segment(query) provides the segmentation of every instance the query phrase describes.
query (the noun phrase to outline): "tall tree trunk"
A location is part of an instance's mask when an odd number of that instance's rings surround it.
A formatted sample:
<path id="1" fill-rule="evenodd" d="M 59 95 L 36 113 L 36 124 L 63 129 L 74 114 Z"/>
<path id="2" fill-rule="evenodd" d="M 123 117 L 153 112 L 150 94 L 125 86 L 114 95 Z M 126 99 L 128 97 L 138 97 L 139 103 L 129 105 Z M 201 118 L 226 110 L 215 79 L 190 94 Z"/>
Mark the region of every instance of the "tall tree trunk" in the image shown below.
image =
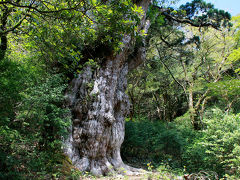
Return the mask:
<path id="1" fill-rule="evenodd" d="M 0 41 L 1 39 L 0 48 L 0 61 L 4 59 L 6 53 L 7 47 L 7 34 L 3 33 L 6 29 L 6 28 L 8 17 L 10 13 L 11 12 L 7 6 L 4 6 L 4 8 L 1 8 L 2 13 L 3 12 L 1 16 L 0 17 Z"/>
<path id="2" fill-rule="evenodd" d="M 0 39 L 1 39 L 0 50 L 0 61 L 4 59 L 6 53 L 7 47 L 7 36 L 6 35 L 2 35 Z"/>
<path id="3" fill-rule="evenodd" d="M 193 86 L 190 82 L 189 85 L 190 83 L 189 92 L 189 99 L 188 97 L 189 103 L 189 109 L 191 122 L 194 129 L 197 130 L 199 129 L 199 126 L 197 118 L 196 111 L 194 106 L 193 91 Z"/>
<path id="4" fill-rule="evenodd" d="M 96 175 L 105 175 L 112 171 L 124 171 L 130 173 L 136 169 L 134 169 L 124 164 L 120 155 L 120 148 L 124 138 L 125 127 L 124 126 L 124 116 L 128 115 L 129 107 L 129 100 L 125 92 L 127 85 L 127 80 L 126 76 L 129 69 L 136 67 L 144 58 L 144 48 L 139 48 L 137 58 L 128 63 L 129 50 L 134 40 L 130 36 L 126 36 L 123 40 L 125 47 L 123 51 L 117 55 L 106 57 L 102 66 L 95 70 L 88 66 L 83 69 L 81 74 L 71 82 L 70 89 L 67 95 L 67 101 L 68 105 L 72 110 L 73 122 L 69 136 L 65 143 L 66 147 L 65 152 L 72 161 L 73 165 L 82 171 L 88 171 Z M 144 11 L 146 11 L 151 0 L 141 0 L 138 5 L 142 6 Z M 146 25 L 144 16 L 142 20 L 142 29 Z"/>
<path id="5" fill-rule="evenodd" d="M 194 105 L 193 88 L 193 84 L 190 83 L 189 92 L 189 109 L 191 122 L 194 129 L 195 130 L 200 130 L 202 127 L 202 125 L 200 117 L 200 103 L 203 101 L 199 100 L 199 102 L 195 105 Z"/>

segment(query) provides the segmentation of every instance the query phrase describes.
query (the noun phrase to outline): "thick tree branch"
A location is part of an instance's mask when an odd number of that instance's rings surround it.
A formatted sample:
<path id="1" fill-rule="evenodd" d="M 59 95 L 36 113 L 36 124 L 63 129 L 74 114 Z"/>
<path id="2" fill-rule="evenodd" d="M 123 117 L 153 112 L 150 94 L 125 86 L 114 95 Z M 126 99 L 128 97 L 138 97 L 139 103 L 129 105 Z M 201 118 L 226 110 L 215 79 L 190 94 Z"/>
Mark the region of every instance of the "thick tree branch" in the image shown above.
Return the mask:
<path id="1" fill-rule="evenodd" d="M 207 96 L 207 94 L 208 94 L 210 90 L 208 88 L 203 95 L 199 98 L 197 103 L 195 105 L 195 109 L 198 110 L 199 110 L 200 106 Z"/>
<path id="2" fill-rule="evenodd" d="M 6 28 L 8 17 L 11 12 L 11 10 L 6 6 L 4 6 L 3 14 L 2 15 L 0 20 L 2 21 L 0 21 L 1 25 L 0 28 L 0 32 L 5 30 Z M 0 60 L 2 60 L 5 56 L 5 55 L 7 48 L 7 38 L 6 34 L 4 34 L 0 36 L 1 40 L 0 49 Z"/>
<path id="3" fill-rule="evenodd" d="M 175 78 L 173 74 L 164 61 L 160 58 L 159 59 L 164 66 L 168 71 L 171 76 L 176 83 L 183 88 L 184 92 L 185 91 L 185 87 Z M 160 52 L 157 46 L 156 47 L 156 48 L 158 52 L 158 53 L 160 57 Z"/>
<path id="4" fill-rule="evenodd" d="M 173 21 L 184 24 L 188 24 L 195 27 L 210 27 L 210 26 L 216 29 L 219 29 L 219 26 L 211 22 L 195 22 L 189 19 L 184 18 L 176 17 L 170 14 L 171 11 L 168 9 L 164 8 L 154 5 L 153 7 L 157 9 L 161 12 L 161 15 L 164 15 L 166 19 L 171 20 L 169 21 Z"/>
<path id="5" fill-rule="evenodd" d="M 187 19 L 183 19 L 175 17 L 165 12 L 163 14 L 168 20 L 172 20 L 176 22 L 184 24 L 188 24 L 195 27 L 210 27 L 210 26 L 216 29 L 218 29 L 220 28 L 216 25 L 210 22 L 202 22 L 198 23 L 191 21 L 193 20 Z"/>
<path id="6" fill-rule="evenodd" d="M 0 37 L 2 37 L 4 35 L 8 34 L 8 33 L 13 31 L 19 27 L 24 20 L 25 18 L 26 20 L 26 18 L 28 14 L 24 14 L 26 15 L 23 17 L 22 18 L 22 19 L 17 22 L 14 26 L 4 31 L 0 31 Z"/>
<path id="7" fill-rule="evenodd" d="M 19 4 L 9 1 L 2 1 L 1 3 L 0 1 L 0 5 L 3 4 L 8 5 L 6 4 L 11 5 L 15 7 L 29 9 L 34 10 L 41 14 L 45 14 L 58 13 L 63 11 L 74 10 L 78 10 L 79 12 L 79 9 L 77 8 L 79 8 L 81 3 L 80 2 L 73 7 L 68 8 L 64 8 L 57 10 L 46 10 L 48 11 L 38 9 L 37 6 L 32 6 L 31 4 L 27 5 L 23 5 Z M 85 9 L 84 11 L 86 11 Z"/>

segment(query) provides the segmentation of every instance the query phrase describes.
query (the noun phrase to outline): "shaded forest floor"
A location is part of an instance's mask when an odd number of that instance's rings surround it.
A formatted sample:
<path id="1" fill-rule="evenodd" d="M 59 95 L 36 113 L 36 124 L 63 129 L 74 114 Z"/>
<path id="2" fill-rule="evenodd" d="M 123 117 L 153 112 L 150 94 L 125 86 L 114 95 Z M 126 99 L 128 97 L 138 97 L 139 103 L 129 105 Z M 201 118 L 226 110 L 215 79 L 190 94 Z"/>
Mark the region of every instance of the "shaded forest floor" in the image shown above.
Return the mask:
<path id="1" fill-rule="evenodd" d="M 180 176 L 173 176 L 169 174 L 164 174 L 157 172 L 145 172 L 147 173 L 143 173 L 136 175 L 128 175 L 122 176 L 124 175 L 116 175 L 104 177 L 85 177 L 79 179 L 86 180 L 95 180 L 93 179 L 100 180 L 183 180 L 184 178 Z"/>
<path id="2" fill-rule="evenodd" d="M 90 175 L 86 175 L 85 177 L 80 177 L 81 180 L 119 180 L 184 180 L 184 176 L 177 175 L 172 172 L 163 171 L 155 170 L 156 169 L 147 170 L 146 167 L 139 167 L 139 165 L 135 165 L 137 166 L 138 166 L 139 172 L 134 172 L 133 175 L 125 175 L 113 174 L 108 176 L 102 177 L 94 177 Z M 130 165 L 133 167 L 135 166 L 132 164 Z"/>

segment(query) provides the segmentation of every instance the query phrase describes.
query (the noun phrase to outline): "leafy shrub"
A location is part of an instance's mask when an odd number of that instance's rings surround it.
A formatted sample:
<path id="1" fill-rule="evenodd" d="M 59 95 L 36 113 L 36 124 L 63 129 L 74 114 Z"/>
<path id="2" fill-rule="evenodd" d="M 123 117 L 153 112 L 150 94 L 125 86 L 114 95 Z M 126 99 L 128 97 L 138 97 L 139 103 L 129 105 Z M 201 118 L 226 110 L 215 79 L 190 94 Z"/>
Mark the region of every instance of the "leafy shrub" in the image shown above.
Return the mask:
<path id="1" fill-rule="evenodd" d="M 154 164 L 159 164 L 164 162 L 172 165 L 173 166 L 180 166 L 181 160 L 181 154 L 183 149 L 187 142 L 184 138 L 182 133 L 172 124 L 165 124 L 161 122 L 157 122 L 139 121 L 136 122 L 132 121 L 127 121 L 126 124 L 125 139 L 122 148 L 122 154 L 125 159 L 132 157 L 140 157 L 139 161 L 146 163 L 150 161 L 156 163 Z"/>
<path id="2" fill-rule="evenodd" d="M 221 175 L 227 174 L 231 175 L 235 175 L 239 176 L 240 158 L 240 114 L 229 114 L 225 113 L 219 109 L 213 109 L 207 112 L 205 117 L 203 121 L 205 125 L 205 129 L 202 131 L 202 137 L 195 139 L 193 143 L 188 145 L 183 155 L 186 167 L 191 171 L 195 171 L 200 169 L 211 170 L 216 172 Z"/>
<path id="3" fill-rule="evenodd" d="M 231 177 L 231 179 L 238 179 L 240 170 L 240 114 L 229 114 L 222 111 L 219 109 L 216 108 L 206 111 L 205 116 L 203 119 L 204 129 L 200 131 L 194 131 L 191 126 L 189 115 L 188 113 L 178 118 L 173 123 L 150 122 L 142 119 L 141 121 L 126 121 L 126 135 L 122 150 L 123 157 L 127 160 L 132 159 L 135 157 L 142 157 L 137 161 L 146 162 L 152 161 L 155 165 L 170 165 L 171 167 L 184 168 L 186 172 L 196 174 L 200 172 L 210 173 L 211 172 L 216 172 L 221 177 L 225 175 Z"/>
<path id="4" fill-rule="evenodd" d="M 20 102 L 22 97 L 20 93 L 21 91 L 25 89 L 24 85 L 26 85 L 26 82 L 28 78 L 27 75 L 28 75 L 27 68 L 21 64 L 11 61 L 7 59 L 3 59 L 5 60 L 0 61 L 0 121 L 0 125 L 3 125 L 4 119 L 7 117 L 13 119 L 15 116 L 14 109 L 16 105 Z"/>
<path id="5" fill-rule="evenodd" d="M 0 97 L 2 106 L 8 107 L 0 110 L 1 111 L 0 120 L 1 118 L 0 134 L 0 179 L 13 179 L 39 178 L 41 174 L 45 174 L 52 173 L 57 170 L 57 164 L 59 164 L 62 157 L 61 150 L 62 145 L 61 140 L 65 133 L 70 121 L 69 115 L 69 110 L 63 107 L 62 106 L 64 98 L 63 93 L 66 85 L 60 75 L 44 76 L 46 77 L 41 79 L 29 68 L 27 69 L 24 64 L 7 61 L 0 63 L 1 73 L 0 82 L 1 90 Z M 37 78 L 30 80 L 31 74 Z"/>
<path id="6" fill-rule="evenodd" d="M 17 180 L 19 173 L 13 169 L 14 165 L 19 163 L 13 155 L 19 152 L 16 148 L 13 153 L 11 151 L 16 144 L 20 144 L 21 135 L 16 126 L 14 122 L 16 115 L 16 110 L 21 101 L 22 101 L 23 97 L 20 93 L 26 88 L 31 81 L 27 83 L 27 82 L 32 74 L 31 68 L 29 68 L 26 64 L 15 62 L 17 61 L 12 61 L 6 58 L 0 61 L 0 117 L 0 179 L 8 177 L 15 177 Z"/>

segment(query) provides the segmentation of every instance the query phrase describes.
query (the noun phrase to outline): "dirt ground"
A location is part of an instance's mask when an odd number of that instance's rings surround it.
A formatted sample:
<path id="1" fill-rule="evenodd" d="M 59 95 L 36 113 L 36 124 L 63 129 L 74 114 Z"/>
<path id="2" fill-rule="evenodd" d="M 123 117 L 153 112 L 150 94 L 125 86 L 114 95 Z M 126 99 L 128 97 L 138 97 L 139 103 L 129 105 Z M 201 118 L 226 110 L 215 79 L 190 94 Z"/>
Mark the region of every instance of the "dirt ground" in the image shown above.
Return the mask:
<path id="1" fill-rule="evenodd" d="M 91 177 L 80 179 L 83 180 L 184 180 L 184 178 L 180 176 L 174 177 L 170 175 L 166 174 L 163 175 L 163 174 L 152 172 L 146 172 L 148 173 L 144 173 L 136 175 L 122 176 L 124 175 L 118 175 L 107 177 L 101 177 L 97 178 L 95 177 Z"/>

